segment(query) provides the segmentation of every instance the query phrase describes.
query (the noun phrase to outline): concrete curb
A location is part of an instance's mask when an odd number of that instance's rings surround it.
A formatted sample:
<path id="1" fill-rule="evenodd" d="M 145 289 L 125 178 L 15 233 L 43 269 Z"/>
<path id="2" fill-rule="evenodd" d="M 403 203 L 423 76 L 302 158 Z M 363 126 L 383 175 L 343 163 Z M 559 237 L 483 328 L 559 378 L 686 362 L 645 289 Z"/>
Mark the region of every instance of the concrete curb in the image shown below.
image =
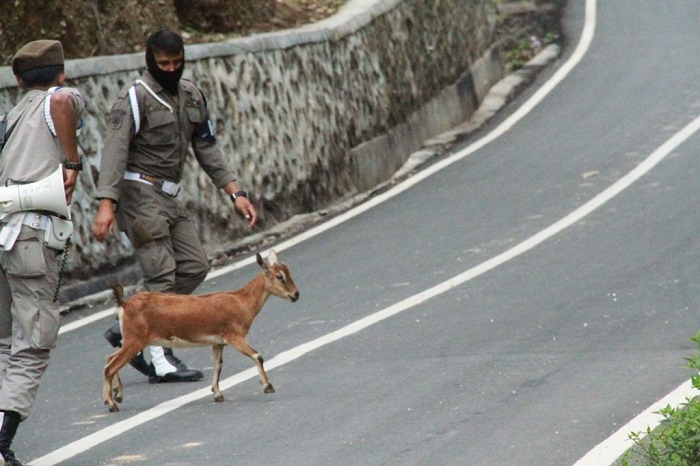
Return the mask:
<path id="1" fill-rule="evenodd" d="M 507 76 L 493 86 L 489 91 L 479 108 L 468 120 L 452 129 L 441 134 L 425 142 L 426 147 L 439 147 L 443 148 L 451 146 L 458 140 L 467 136 L 480 127 L 505 105 L 513 99 L 522 89 L 531 84 L 541 69 L 551 63 L 559 56 L 560 50 L 559 46 L 554 43 L 546 47 L 530 60 L 520 69 Z"/>

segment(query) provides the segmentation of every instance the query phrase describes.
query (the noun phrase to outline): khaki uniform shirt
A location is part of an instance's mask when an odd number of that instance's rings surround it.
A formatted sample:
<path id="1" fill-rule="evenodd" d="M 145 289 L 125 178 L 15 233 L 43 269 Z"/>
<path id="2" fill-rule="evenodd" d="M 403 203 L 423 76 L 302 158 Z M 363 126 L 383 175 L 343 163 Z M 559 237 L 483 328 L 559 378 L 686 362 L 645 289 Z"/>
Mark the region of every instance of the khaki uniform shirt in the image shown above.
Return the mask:
<path id="1" fill-rule="evenodd" d="M 0 156 L 0 186 L 5 186 L 8 179 L 23 182 L 32 182 L 41 180 L 52 174 L 67 157 L 57 139 L 52 133 L 44 113 L 46 96 L 50 95 L 48 91 L 31 90 L 26 93 L 21 101 L 7 115 L 8 120 L 7 127 L 8 131 L 21 115 L 21 120 L 10 136 Z M 73 88 L 59 88 L 56 92 L 67 93 L 71 98 L 77 121 L 80 121 L 80 117 L 85 107 L 84 99 L 78 90 Z"/>
<path id="2" fill-rule="evenodd" d="M 16 227 L 8 250 L 0 250 L 0 335 L 2 342 L 0 365 L 4 368 L 0 393 L 0 409 L 18 412 L 23 420 L 29 416 L 38 390 L 41 378 L 49 362 L 49 351 L 56 346 L 60 322 L 58 303 L 53 301 L 52 296 L 57 290 L 59 279 L 59 251 L 44 244 L 45 232 L 41 229 L 14 223 L 33 213 L 14 212 L 2 220 L 13 222 L 14 226 L 5 225 L 0 230 L 0 235 Z M 8 129 L 22 115 L 0 156 L 0 182 L 3 187 L 8 179 L 24 182 L 41 180 L 52 174 L 66 157 L 58 141 L 49 128 L 50 121 L 45 116 L 45 100 L 50 92 L 35 90 L 27 92 L 17 106 L 8 113 Z M 77 89 L 62 88 L 54 92 L 67 93 L 71 98 L 77 121 L 84 108 L 84 100 Z"/>
<path id="3" fill-rule="evenodd" d="M 146 71 L 142 79 L 161 100 L 168 104 L 169 108 L 157 99 L 140 84 L 136 84 L 141 129 L 134 135 L 134 120 L 128 94 L 130 86 L 122 90 L 110 113 L 107 136 L 101 162 L 100 174 L 96 198 L 108 198 L 118 202 L 120 197 L 118 186 L 126 170 L 178 183 L 181 179 L 190 143 L 199 163 L 218 189 L 235 179 L 215 141 L 210 137 L 207 141 L 196 134 L 202 124 L 209 124 L 203 95 L 192 82 L 180 79 L 178 96 L 173 96 L 166 90 Z"/>

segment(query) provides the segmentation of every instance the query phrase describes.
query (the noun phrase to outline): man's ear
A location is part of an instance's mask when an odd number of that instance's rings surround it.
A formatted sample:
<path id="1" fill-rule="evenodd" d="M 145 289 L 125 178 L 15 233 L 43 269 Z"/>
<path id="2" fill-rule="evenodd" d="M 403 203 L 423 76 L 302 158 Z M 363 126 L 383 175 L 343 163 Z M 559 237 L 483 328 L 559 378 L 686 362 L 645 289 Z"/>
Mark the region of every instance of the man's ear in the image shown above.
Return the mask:
<path id="1" fill-rule="evenodd" d="M 62 86 L 64 85 L 67 78 L 67 74 L 64 72 L 62 72 L 57 76 L 56 81 L 56 85 L 58 86 Z"/>
<path id="2" fill-rule="evenodd" d="M 26 90 L 26 85 L 25 85 L 23 80 L 17 75 L 15 75 L 16 80 L 20 89 L 25 90 Z"/>

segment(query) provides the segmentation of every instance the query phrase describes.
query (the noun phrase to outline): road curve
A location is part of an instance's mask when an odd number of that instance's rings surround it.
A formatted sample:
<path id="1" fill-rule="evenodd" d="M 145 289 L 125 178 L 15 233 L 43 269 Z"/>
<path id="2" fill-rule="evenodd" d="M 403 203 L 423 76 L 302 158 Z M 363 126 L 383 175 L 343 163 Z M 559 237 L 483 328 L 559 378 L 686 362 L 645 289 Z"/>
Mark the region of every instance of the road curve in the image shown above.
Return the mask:
<path id="1" fill-rule="evenodd" d="M 332 228 L 284 248 L 279 257 L 289 265 L 303 298 L 296 304 L 271 300 L 256 321 L 248 338 L 265 358 L 276 395 L 265 395 L 251 374 L 251 362 L 229 349 L 224 358 L 227 403 L 213 403 L 206 382 L 152 386 L 131 368 L 124 369 L 125 397 L 120 414 L 110 414 L 101 403 L 101 369 L 109 349 L 100 334 L 111 322 L 101 320 L 62 334 L 31 417 L 22 425 L 13 449 L 32 464 L 106 465 L 135 463 L 152 465 L 365 464 L 571 465 L 635 416 L 690 378 L 683 359 L 694 349 L 688 340 L 697 328 L 699 242 L 696 120 L 700 106 L 700 91 L 694 81 L 700 66 L 694 58 L 700 3 L 672 0 L 660 7 L 627 0 L 597 4 L 594 29 L 584 28 L 588 2 L 568 2 L 565 19 L 570 43 L 560 61 L 478 133 L 410 183 Z M 253 265 L 204 283 L 199 292 L 234 289 L 258 272 Z M 212 375 L 208 350 L 180 351 L 184 360 Z M 587 34 L 592 34 L 583 54 L 576 50 Z M 95 310 L 71 313 L 69 320 L 79 319 Z"/>

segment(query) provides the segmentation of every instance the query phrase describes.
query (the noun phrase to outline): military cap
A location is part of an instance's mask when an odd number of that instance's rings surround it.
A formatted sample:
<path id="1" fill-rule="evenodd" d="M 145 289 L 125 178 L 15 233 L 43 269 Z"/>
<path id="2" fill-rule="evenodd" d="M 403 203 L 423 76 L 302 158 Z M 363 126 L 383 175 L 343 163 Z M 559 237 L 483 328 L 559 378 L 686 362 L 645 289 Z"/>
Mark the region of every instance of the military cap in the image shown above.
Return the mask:
<path id="1" fill-rule="evenodd" d="M 28 43 L 19 49 L 14 56 L 12 60 L 12 70 L 15 75 L 19 75 L 24 72 L 29 70 L 51 66 L 64 65 L 64 59 L 63 48 L 61 42 L 56 40 L 36 40 Z"/>

